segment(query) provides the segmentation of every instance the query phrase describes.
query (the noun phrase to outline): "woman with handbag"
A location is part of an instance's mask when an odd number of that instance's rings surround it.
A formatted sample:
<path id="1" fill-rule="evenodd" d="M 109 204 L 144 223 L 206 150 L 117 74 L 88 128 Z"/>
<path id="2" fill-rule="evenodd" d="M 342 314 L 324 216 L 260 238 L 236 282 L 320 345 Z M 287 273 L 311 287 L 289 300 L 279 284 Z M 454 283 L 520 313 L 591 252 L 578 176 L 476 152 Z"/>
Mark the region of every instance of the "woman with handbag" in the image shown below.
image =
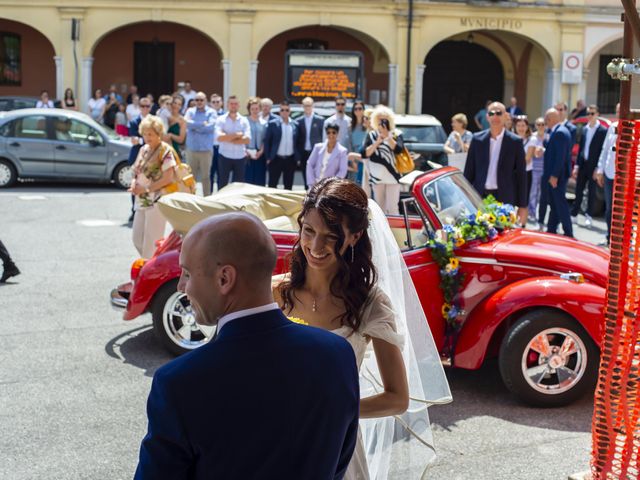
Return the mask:
<path id="1" fill-rule="evenodd" d="M 164 236 L 166 220 L 157 207 L 156 203 L 162 195 L 178 190 L 175 170 L 178 164 L 177 160 L 170 145 L 162 141 L 164 133 L 164 124 L 161 118 L 148 114 L 142 121 L 139 128 L 139 132 L 144 139 L 145 144 L 141 147 L 133 167 L 134 178 L 129 190 L 135 197 L 135 214 L 133 222 L 133 242 L 136 249 L 143 258 L 151 258 L 155 250 L 155 242 Z"/>
<path id="2" fill-rule="evenodd" d="M 365 153 L 364 157 L 369 159 L 369 175 L 372 186 L 374 199 L 387 215 L 399 215 L 400 185 L 399 180 L 401 176 L 396 155 L 404 156 L 405 152 L 402 133 L 395 129 L 394 114 L 392 110 L 384 106 L 377 106 L 372 113 L 371 120 L 372 129 L 366 137 L 364 146 Z"/>

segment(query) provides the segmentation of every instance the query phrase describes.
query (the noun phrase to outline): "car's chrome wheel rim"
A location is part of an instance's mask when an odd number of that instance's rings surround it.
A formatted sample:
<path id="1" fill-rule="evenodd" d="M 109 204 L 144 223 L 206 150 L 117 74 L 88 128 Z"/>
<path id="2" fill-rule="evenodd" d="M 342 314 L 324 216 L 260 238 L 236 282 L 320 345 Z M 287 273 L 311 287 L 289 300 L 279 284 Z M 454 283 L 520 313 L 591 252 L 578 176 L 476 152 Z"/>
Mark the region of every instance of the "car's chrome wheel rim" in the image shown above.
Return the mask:
<path id="1" fill-rule="evenodd" d="M 208 327 L 196 324 L 195 315 L 185 294 L 180 292 L 176 292 L 166 301 L 163 313 L 163 327 L 168 337 L 178 346 L 187 350 L 192 350 L 208 342 L 215 330 L 215 327 Z"/>
<path id="2" fill-rule="evenodd" d="M 0 163 L 0 186 L 4 186 L 8 185 L 11 180 L 12 176 L 12 173 L 10 168 L 6 164 Z"/>
<path id="3" fill-rule="evenodd" d="M 528 384 L 536 391 L 550 395 L 559 394 L 569 391 L 578 384 L 586 371 L 587 363 L 587 351 L 584 343 L 576 333 L 570 330 L 562 328 L 551 328 L 540 332 L 527 344 L 522 357 L 522 373 Z"/>
<path id="4" fill-rule="evenodd" d="M 127 188 L 130 187 L 131 183 L 133 179 L 133 170 L 131 166 L 127 166 L 123 168 L 118 172 L 118 183 L 122 186 Z"/>

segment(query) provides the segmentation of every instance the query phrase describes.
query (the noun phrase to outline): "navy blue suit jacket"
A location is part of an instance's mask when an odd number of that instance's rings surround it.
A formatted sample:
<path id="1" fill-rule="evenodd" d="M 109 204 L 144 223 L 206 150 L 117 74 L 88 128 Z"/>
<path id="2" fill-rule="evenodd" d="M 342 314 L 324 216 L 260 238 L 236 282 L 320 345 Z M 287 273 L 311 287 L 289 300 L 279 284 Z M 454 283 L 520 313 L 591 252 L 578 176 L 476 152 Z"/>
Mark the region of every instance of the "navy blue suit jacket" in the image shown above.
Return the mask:
<path id="1" fill-rule="evenodd" d="M 143 117 L 139 116 L 132 120 L 129 124 L 128 128 L 130 137 L 138 137 L 139 141 L 138 145 L 133 145 L 129 153 L 129 164 L 133 164 L 135 161 L 142 145 L 144 145 L 144 140 L 142 136 L 139 132 L 139 127 Z"/>
<path id="2" fill-rule="evenodd" d="M 295 324 L 287 319 L 279 309 L 232 320 L 224 326 L 215 340 L 164 365 L 155 374 L 148 401 L 148 432 L 142 442 L 135 479 L 213 479 L 236 480 L 292 479 L 319 480 L 342 479 L 350 460 L 357 440 L 359 409 L 359 392 L 358 373 L 353 349 L 344 338 L 317 328 Z"/>
<path id="3" fill-rule="evenodd" d="M 282 128 L 281 130 L 282 119 L 278 117 L 267 123 L 264 139 L 264 150 L 266 158 L 269 161 L 273 160 L 276 156 L 280 143 L 282 135 Z M 298 132 L 296 122 L 290 119 L 289 123 L 292 127 L 293 139 L 293 150 L 295 156 L 295 148 Z"/>
<path id="4" fill-rule="evenodd" d="M 562 125 L 569 131 L 571 139 L 571 145 L 573 146 L 576 142 L 577 132 L 577 128 L 571 121 L 567 120 Z"/>
<path id="5" fill-rule="evenodd" d="M 526 163 L 523 146 L 521 138 L 511 132 L 505 130 L 498 161 L 497 177 L 498 191 L 496 200 L 519 207 L 528 207 Z M 490 160 L 490 130 L 485 130 L 474 134 L 468 151 L 464 175 L 479 193 L 483 194 L 487 177 Z"/>
<path id="6" fill-rule="evenodd" d="M 579 150 L 577 160 L 577 165 L 581 167 L 586 164 L 588 168 L 592 169 L 596 167 L 598 162 L 603 145 L 606 137 L 607 129 L 600 124 L 598 124 L 589 147 L 588 158 L 584 158 L 584 152 L 587 133 L 586 128 L 583 128 L 579 146 Z"/>
<path id="7" fill-rule="evenodd" d="M 324 119 L 320 116 L 314 113 L 312 117 L 310 132 L 310 142 L 311 150 L 313 150 L 315 144 L 323 142 L 323 137 Z M 305 150 L 306 136 L 307 134 L 306 129 L 305 116 L 303 115 L 296 120 L 297 128 L 297 132 L 298 132 L 295 144 L 296 155 L 300 157 Z"/>
<path id="8" fill-rule="evenodd" d="M 544 157 L 544 163 L 543 178 L 547 179 L 551 176 L 556 177 L 561 182 L 568 179 L 571 173 L 571 150 L 573 145 L 570 132 L 562 123 L 551 135 L 545 150 Z"/>

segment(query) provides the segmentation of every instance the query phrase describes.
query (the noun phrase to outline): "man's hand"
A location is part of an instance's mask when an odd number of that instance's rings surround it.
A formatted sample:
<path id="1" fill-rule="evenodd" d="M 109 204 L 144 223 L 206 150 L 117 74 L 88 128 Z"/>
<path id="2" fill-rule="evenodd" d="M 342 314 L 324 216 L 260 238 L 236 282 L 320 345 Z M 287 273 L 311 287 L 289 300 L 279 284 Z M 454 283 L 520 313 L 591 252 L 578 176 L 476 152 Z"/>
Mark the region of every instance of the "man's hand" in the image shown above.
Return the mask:
<path id="1" fill-rule="evenodd" d="M 603 188 L 604 186 L 604 174 L 595 172 L 594 174 L 594 178 L 596 181 L 599 187 Z"/>
<path id="2" fill-rule="evenodd" d="M 577 178 L 579 170 L 579 168 L 576 164 L 576 166 L 574 166 L 572 173 L 572 178 Z"/>
<path id="3" fill-rule="evenodd" d="M 518 207 L 517 211 L 518 221 L 522 226 L 526 225 L 526 223 L 528 215 L 528 208 L 526 207 Z"/>
<path id="4" fill-rule="evenodd" d="M 553 176 L 550 176 L 548 182 L 552 187 L 553 188 L 557 188 L 558 184 L 558 178 Z"/>

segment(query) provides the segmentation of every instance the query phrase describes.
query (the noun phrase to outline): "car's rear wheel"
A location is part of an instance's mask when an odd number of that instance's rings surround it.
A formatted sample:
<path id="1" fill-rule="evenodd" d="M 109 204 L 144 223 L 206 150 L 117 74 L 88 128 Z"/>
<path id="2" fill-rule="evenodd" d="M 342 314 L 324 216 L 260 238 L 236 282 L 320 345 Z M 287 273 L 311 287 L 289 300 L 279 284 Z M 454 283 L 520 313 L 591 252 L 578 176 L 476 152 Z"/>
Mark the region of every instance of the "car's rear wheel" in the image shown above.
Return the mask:
<path id="1" fill-rule="evenodd" d="M 156 336 L 165 348 L 175 355 L 179 355 L 195 349 L 207 343 L 215 331 L 215 327 L 209 327 L 198 325 L 195 320 L 195 314 L 186 295 L 177 291 L 177 280 L 173 280 L 162 286 L 155 295 L 152 306 L 153 329 Z"/>
<path id="2" fill-rule="evenodd" d="M 595 343 L 580 324 L 574 319 L 563 313 L 550 309 L 540 309 L 526 313 L 510 328 L 502 342 L 499 360 L 500 370 L 504 383 L 511 392 L 526 402 L 536 406 L 561 406 L 572 402 L 595 387 L 599 364 L 599 351 Z"/>
<path id="3" fill-rule="evenodd" d="M 13 186 L 17 180 L 17 172 L 13 164 L 7 160 L 3 159 L 0 159 L 0 188 L 7 188 Z"/>
<path id="4" fill-rule="evenodd" d="M 123 189 L 128 189 L 130 186 L 133 179 L 133 171 L 132 166 L 125 162 L 123 162 L 115 168 L 113 173 L 112 178 L 117 187 Z"/>

